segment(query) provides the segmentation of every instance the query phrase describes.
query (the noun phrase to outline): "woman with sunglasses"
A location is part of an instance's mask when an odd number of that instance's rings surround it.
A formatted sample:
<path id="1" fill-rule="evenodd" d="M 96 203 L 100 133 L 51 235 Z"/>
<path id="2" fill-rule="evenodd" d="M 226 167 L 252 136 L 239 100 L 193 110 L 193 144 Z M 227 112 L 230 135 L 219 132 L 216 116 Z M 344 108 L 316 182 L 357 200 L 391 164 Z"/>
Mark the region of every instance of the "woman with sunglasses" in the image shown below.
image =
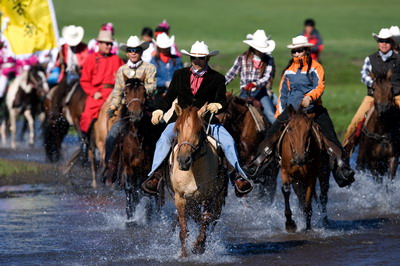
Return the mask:
<path id="1" fill-rule="evenodd" d="M 326 109 L 322 105 L 321 97 L 324 91 L 324 70 L 321 64 L 311 58 L 311 52 L 310 48 L 314 45 L 308 42 L 307 37 L 301 35 L 292 39 L 292 44 L 287 46 L 291 51 L 292 58 L 283 72 L 280 84 L 278 105 L 276 114 L 278 118 L 267 133 L 265 140 L 261 143 L 259 151 L 260 154 L 255 161 L 256 165 L 262 163 L 267 165 L 271 162 L 274 155 L 274 148 L 283 131 L 285 126 L 285 122 L 289 119 L 287 106 L 291 105 L 296 109 L 301 107 L 308 113 L 314 113 L 314 120 L 320 127 L 323 136 L 331 146 L 328 153 L 334 163 L 332 170 L 336 181 L 340 187 L 350 185 L 354 180 L 354 171 L 348 166 L 348 159 L 335 132 L 333 124 Z"/>
<path id="2" fill-rule="evenodd" d="M 370 74 L 372 74 L 376 77 L 384 75 L 390 70 L 394 70 L 398 56 L 393 50 L 394 44 L 394 40 L 392 34 L 388 28 L 382 28 L 377 36 L 374 32 L 372 35 L 377 42 L 378 51 L 366 57 L 361 70 L 361 82 L 367 86 L 367 94 L 364 98 L 361 104 L 350 123 L 345 134 L 343 144 L 349 157 L 358 141 L 358 137 L 355 133 L 357 126 L 364 117 L 365 113 L 372 107 L 374 100 L 373 95 L 374 91 L 372 85 L 374 81 Z M 397 88 L 395 91 L 395 103 L 400 107 L 400 92 Z"/>
<path id="3" fill-rule="evenodd" d="M 226 75 L 226 84 L 228 84 L 234 79 L 236 75 L 240 73 L 240 86 L 241 90 L 240 95 L 241 98 L 255 98 L 261 102 L 263 109 L 263 113 L 267 119 L 272 124 L 275 120 L 275 107 L 277 99 L 272 90 L 272 83 L 275 73 L 275 66 L 273 57 L 269 55 L 275 48 L 275 43 L 273 40 L 269 40 L 264 31 L 265 30 L 257 30 L 252 36 L 251 34 L 249 39 L 242 41 L 250 46 L 246 52 L 237 57 L 233 65 Z"/>
<path id="4" fill-rule="evenodd" d="M 219 122 L 217 118 L 210 114 L 218 114 L 224 111 L 227 106 L 226 95 L 225 77 L 218 72 L 210 68 L 208 64 L 210 57 L 217 55 L 219 51 L 213 51 L 209 52 L 208 46 L 203 42 L 196 41 L 192 46 L 190 53 L 185 50 L 181 50 L 182 54 L 190 56 L 191 66 L 175 71 L 167 93 L 159 105 L 159 109 L 155 110 L 152 115 L 152 123 L 156 125 L 160 123 L 163 118 L 164 113 L 169 110 L 175 99 L 177 99 L 179 106 L 183 108 L 194 106 L 200 109 L 208 102 L 207 108 L 208 112 L 204 119 L 209 122 L 211 116 L 210 133 L 220 144 L 228 161 L 239 173 L 235 176 L 234 181 L 236 192 L 240 196 L 252 191 L 252 183 L 247 179 L 246 174 L 242 169 L 239 164 L 236 150 L 234 140 L 224 127 Z M 176 135 L 174 127 L 177 116 L 174 112 L 156 145 L 151 172 L 148 174 L 149 178 L 144 182 L 142 186 L 145 191 L 152 194 L 157 193 L 158 182 L 162 176 L 162 170 L 160 167 L 170 151 L 173 140 Z"/>

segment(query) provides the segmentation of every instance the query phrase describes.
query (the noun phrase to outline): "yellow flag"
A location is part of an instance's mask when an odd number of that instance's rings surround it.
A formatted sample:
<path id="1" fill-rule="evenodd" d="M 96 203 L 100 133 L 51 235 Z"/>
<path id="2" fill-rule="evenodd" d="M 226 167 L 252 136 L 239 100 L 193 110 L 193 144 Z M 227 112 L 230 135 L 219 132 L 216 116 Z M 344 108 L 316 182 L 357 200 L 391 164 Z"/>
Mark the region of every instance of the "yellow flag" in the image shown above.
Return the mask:
<path id="1" fill-rule="evenodd" d="M 21 56 L 25 56 L 42 51 L 49 51 L 52 49 L 57 47 L 58 33 L 54 10 L 52 0 L 0 0 L 0 8 L 2 15 L 8 17 L 9 21 L 3 33 L 7 40 L 13 53 L 18 57 Z"/>

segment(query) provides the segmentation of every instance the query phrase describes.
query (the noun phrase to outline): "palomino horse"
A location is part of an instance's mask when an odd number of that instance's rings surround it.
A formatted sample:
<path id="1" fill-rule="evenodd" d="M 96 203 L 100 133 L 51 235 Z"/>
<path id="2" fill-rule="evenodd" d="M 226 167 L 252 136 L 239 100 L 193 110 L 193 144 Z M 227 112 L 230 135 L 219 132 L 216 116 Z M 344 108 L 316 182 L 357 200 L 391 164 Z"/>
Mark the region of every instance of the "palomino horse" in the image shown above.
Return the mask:
<path id="1" fill-rule="evenodd" d="M 17 118 L 20 114 L 24 115 L 28 123 L 29 131 L 29 144 L 33 146 L 35 139 L 34 119 L 36 115 L 42 112 L 42 105 L 41 100 L 45 94 L 49 91 L 44 69 L 41 65 L 37 64 L 30 67 L 30 69 L 23 72 L 14 79 L 9 86 L 6 97 L 6 104 L 9 115 L 10 130 L 11 136 L 11 148 L 16 149 L 16 124 Z M 7 121 L 3 121 L 2 127 L 5 127 Z"/>
<path id="2" fill-rule="evenodd" d="M 299 200 L 300 206 L 306 218 L 306 230 L 311 230 L 312 203 L 312 199 L 315 194 L 315 186 L 318 177 L 322 186 L 322 182 L 328 182 L 330 173 L 327 155 L 324 149 L 324 144 L 322 136 L 318 128 L 314 124 L 312 120 L 301 110 L 297 111 L 290 105 L 288 110 L 290 119 L 285 128 L 278 147 L 280 151 L 281 163 L 282 192 L 284 196 L 285 204 L 286 228 L 288 232 L 295 232 L 297 227 L 293 219 L 289 201 L 290 193 L 290 186 L 291 184 Z M 323 211 L 326 211 L 326 202 L 322 202 Z"/>
<path id="3" fill-rule="evenodd" d="M 124 104 L 120 111 L 119 118 L 124 122 L 124 127 L 121 134 L 116 142 L 116 148 L 111 156 L 111 160 L 117 163 L 113 169 L 113 164 L 109 164 L 110 168 L 108 169 L 107 184 L 117 180 L 120 186 L 125 189 L 126 195 L 126 206 L 127 218 L 131 220 L 135 208 L 143 194 L 142 195 L 141 185 L 151 168 L 151 162 L 155 148 L 155 144 L 160 136 L 160 132 L 156 127 L 151 124 L 150 115 L 146 112 L 145 108 L 147 104 L 146 97 L 146 92 L 143 81 L 137 78 L 133 78 L 129 79 L 125 76 L 125 82 L 126 86 L 124 94 Z"/>
<path id="4" fill-rule="evenodd" d="M 245 167 L 250 165 L 255 158 L 260 144 L 263 140 L 270 125 L 265 119 L 262 113 L 253 107 L 251 102 L 233 95 L 229 94 L 227 95 L 228 105 L 227 110 L 221 116 L 222 123 L 234 139 L 238 146 L 240 164 Z M 274 160 L 274 162 L 270 164 L 270 167 L 265 167 L 261 170 L 256 172 L 253 176 L 249 175 L 255 183 L 261 184 L 260 191 L 261 198 L 265 200 L 271 204 L 275 197 L 277 184 L 277 177 L 279 170 L 279 164 L 277 160 Z M 256 121 L 251 112 L 258 112 L 257 114 L 261 121 Z"/>
<path id="5" fill-rule="evenodd" d="M 400 118 L 400 111 L 394 101 L 394 94 L 391 79 L 392 72 L 390 70 L 386 76 L 377 77 L 373 83 L 374 93 L 374 106 L 371 114 L 367 115 L 367 119 L 363 126 L 359 143 L 359 151 L 357 161 L 357 167 L 361 169 L 369 169 L 372 173 L 376 181 L 382 182 L 382 176 L 388 173 L 389 178 L 392 179 L 395 177 L 398 165 Z"/>
<path id="6" fill-rule="evenodd" d="M 195 107 L 190 107 L 182 110 L 178 105 L 175 105 L 178 116 L 175 126 L 178 143 L 172 154 L 172 170 L 170 178 L 170 184 L 174 194 L 180 228 L 180 236 L 182 251 L 182 258 L 187 256 L 186 246 L 187 230 L 187 221 L 189 216 L 199 224 L 199 234 L 194 244 L 192 253 L 203 253 L 205 250 L 206 232 L 209 224 L 215 225 L 221 213 L 227 191 L 227 178 L 219 169 L 219 159 L 215 147 L 208 142 L 204 127 L 202 116 L 206 109 L 206 105 L 199 110 Z"/>

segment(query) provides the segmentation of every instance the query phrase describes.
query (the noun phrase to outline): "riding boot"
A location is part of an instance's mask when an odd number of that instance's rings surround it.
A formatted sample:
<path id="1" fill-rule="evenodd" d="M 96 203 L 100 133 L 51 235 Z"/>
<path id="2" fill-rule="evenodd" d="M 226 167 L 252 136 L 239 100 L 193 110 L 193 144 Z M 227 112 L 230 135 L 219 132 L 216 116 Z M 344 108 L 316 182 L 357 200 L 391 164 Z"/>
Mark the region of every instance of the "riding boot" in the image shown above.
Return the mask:
<path id="1" fill-rule="evenodd" d="M 343 144 L 343 148 L 346 154 L 346 156 L 350 158 L 354 149 L 354 148 L 358 143 L 360 134 L 357 134 L 357 132 L 354 132 L 348 139 L 344 140 Z"/>
<path id="2" fill-rule="evenodd" d="M 86 166 L 86 165 L 88 161 L 88 157 L 89 141 L 89 134 L 87 133 L 82 132 L 82 136 L 80 150 L 80 160 L 81 164 L 83 167 Z"/>
<path id="3" fill-rule="evenodd" d="M 253 187 L 253 182 L 250 180 L 241 176 L 238 172 L 233 178 L 233 182 L 235 189 L 235 193 L 237 197 L 241 197 L 252 191 Z M 230 175 L 231 177 L 234 175 Z"/>
<path id="4" fill-rule="evenodd" d="M 334 147 L 328 147 L 327 152 L 330 157 L 330 167 L 332 171 L 335 180 L 339 187 L 343 187 L 351 185 L 355 180 L 354 177 L 355 173 L 353 169 L 349 166 L 349 160 L 344 151 L 340 151 L 337 147 L 333 148 Z"/>
<path id="5" fill-rule="evenodd" d="M 142 184 L 142 189 L 146 192 L 153 195 L 159 193 L 161 183 L 159 182 L 163 177 L 163 172 L 164 170 L 162 166 L 160 168 L 155 171 L 153 175 L 149 176 Z"/>

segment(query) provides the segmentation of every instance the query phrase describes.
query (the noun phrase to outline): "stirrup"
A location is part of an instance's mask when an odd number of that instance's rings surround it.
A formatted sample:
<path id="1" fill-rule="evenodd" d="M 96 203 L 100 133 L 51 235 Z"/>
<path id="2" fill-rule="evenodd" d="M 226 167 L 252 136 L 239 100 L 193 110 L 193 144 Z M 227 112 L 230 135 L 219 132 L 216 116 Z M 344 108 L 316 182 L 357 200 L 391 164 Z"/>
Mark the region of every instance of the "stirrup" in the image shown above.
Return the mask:
<path id="1" fill-rule="evenodd" d="M 159 194 L 160 187 L 161 185 L 161 181 L 162 177 L 159 177 L 155 174 L 153 174 L 153 175 L 147 178 L 141 185 L 142 189 L 147 193 L 152 194 L 150 195 L 155 195 Z M 155 190 L 152 190 L 146 187 L 146 185 L 151 179 L 156 179 L 157 181 L 157 185 Z"/>
<path id="2" fill-rule="evenodd" d="M 252 180 L 245 178 L 239 175 L 237 175 L 236 179 L 235 177 L 233 184 L 234 182 L 235 192 L 236 196 L 241 197 L 248 193 L 252 191 L 254 185 L 252 181 Z M 242 179 L 250 184 L 250 187 L 248 189 L 244 190 L 240 189 L 237 185 L 236 182 L 238 179 Z"/>

